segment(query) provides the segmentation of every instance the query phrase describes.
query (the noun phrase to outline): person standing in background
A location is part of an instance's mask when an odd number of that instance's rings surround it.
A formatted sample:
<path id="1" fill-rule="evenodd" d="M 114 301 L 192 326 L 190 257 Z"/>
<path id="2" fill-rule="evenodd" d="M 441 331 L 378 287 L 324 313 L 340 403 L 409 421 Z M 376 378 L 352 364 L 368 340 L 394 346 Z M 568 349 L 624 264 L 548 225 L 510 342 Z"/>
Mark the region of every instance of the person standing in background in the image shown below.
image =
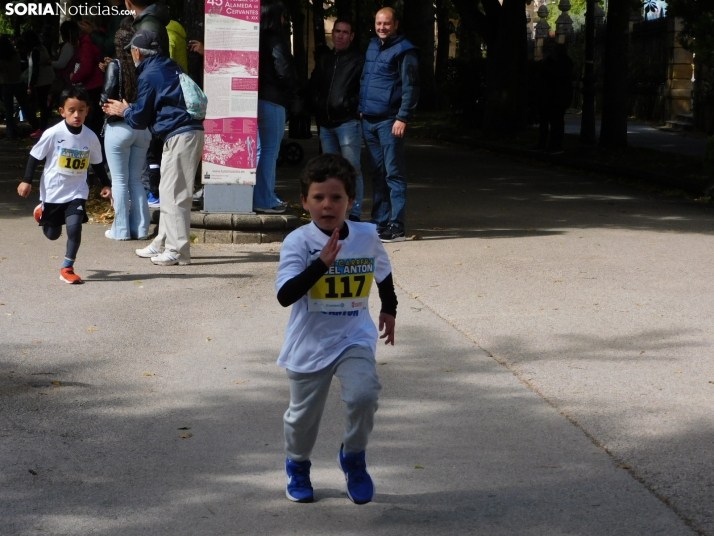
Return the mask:
<path id="1" fill-rule="evenodd" d="M 298 86 L 297 80 L 289 45 L 283 28 L 285 8 L 280 0 L 262 0 L 261 7 L 259 57 L 258 110 L 258 140 L 256 182 L 253 192 L 253 210 L 258 213 L 277 214 L 285 212 L 287 204 L 278 199 L 275 193 L 277 159 L 286 124 L 286 110 Z"/>
<path id="2" fill-rule="evenodd" d="M 419 95 L 418 61 L 417 48 L 402 35 L 397 34 L 399 21 L 393 8 L 384 8 L 377 12 L 375 19 L 376 36 L 369 44 L 361 83 L 360 100 L 363 133 L 369 160 L 373 186 L 372 222 L 376 224 L 382 242 L 397 242 L 405 240 L 406 170 L 404 151 L 407 124 L 416 108 Z"/>
<path id="3" fill-rule="evenodd" d="M 363 184 L 360 161 L 360 155 L 362 143 L 362 130 L 358 111 L 359 103 L 360 79 L 364 65 L 364 56 L 352 44 L 355 35 L 350 20 L 339 18 L 334 23 L 332 31 L 334 50 L 328 50 L 316 57 L 316 66 L 311 77 L 309 87 L 313 110 L 315 114 L 323 151 L 327 153 L 340 154 L 347 159 L 357 172 L 355 198 L 348 218 L 353 221 L 360 221 L 362 212 Z"/>

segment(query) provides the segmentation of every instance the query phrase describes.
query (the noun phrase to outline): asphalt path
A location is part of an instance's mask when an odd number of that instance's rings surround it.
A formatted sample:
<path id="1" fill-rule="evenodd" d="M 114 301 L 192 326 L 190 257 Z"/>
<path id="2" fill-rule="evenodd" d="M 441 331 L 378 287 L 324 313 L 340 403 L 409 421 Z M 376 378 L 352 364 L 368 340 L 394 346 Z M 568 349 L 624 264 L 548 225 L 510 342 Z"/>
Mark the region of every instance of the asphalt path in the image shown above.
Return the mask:
<path id="1" fill-rule="evenodd" d="M 671 132 L 663 131 L 650 123 L 629 118 L 627 127 L 628 142 L 630 146 L 647 148 L 666 152 L 683 154 L 691 157 L 700 158 L 704 156 L 706 144 L 706 136 L 693 132 Z M 581 125 L 581 114 L 565 114 L 565 133 L 579 136 Z M 596 135 L 599 136 L 601 120 L 596 118 Z"/>
<path id="2" fill-rule="evenodd" d="M 0 172 L 0 521 L 3 534 L 163 535 L 294 534 L 673 535 L 714 534 L 712 470 L 714 466 L 711 270 L 712 206 L 491 154 L 413 140 L 409 145 L 409 242 L 389 245 L 400 304 L 395 347 L 380 347 L 377 358 L 384 388 L 367 459 L 378 490 L 373 504 L 358 507 L 348 501 L 336 460 L 343 424 L 338 390 L 333 387 L 312 461 L 317 503 L 296 505 L 285 500 L 281 417 L 289 398 L 285 373 L 275 365 L 288 315 L 276 302 L 274 284 L 280 245 L 194 245 L 192 266 L 158 267 L 132 253 L 141 243 L 107 241 L 103 225 L 85 225 L 77 269 L 86 284 L 72 287 L 57 280 L 65 241 L 47 242 L 30 216 L 35 203 L 13 194 L 27 153 L 0 146 L 4 167 Z M 279 194 L 296 201 L 296 168 L 280 168 Z M 316 152 L 314 140 L 304 143 L 308 157 Z"/>

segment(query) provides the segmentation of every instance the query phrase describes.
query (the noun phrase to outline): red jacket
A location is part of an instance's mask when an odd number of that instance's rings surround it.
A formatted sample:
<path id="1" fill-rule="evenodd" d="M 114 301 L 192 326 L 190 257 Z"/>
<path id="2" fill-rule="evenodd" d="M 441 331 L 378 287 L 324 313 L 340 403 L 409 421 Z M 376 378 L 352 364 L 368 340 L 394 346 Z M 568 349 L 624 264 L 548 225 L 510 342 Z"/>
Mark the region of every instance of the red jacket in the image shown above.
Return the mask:
<path id="1" fill-rule="evenodd" d="M 103 74 L 99 67 L 99 63 L 103 60 L 100 48 L 92 42 L 88 34 L 82 34 L 79 40 L 79 45 L 80 67 L 71 79 L 72 84 L 83 83 L 88 90 L 102 87 L 103 83 Z"/>

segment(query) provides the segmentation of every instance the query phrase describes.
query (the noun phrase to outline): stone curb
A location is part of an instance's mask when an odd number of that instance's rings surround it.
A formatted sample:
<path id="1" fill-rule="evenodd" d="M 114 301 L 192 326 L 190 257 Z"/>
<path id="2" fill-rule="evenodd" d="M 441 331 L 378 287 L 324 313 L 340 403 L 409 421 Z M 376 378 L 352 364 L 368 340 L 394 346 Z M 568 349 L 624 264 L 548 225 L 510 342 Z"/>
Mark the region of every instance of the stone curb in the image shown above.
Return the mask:
<path id="1" fill-rule="evenodd" d="M 232 214 L 216 214 L 191 211 L 191 239 L 193 243 L 243 244 L 254 243 L 269 243 L 282 242 L 289 233 L 300 225 L 300 219 L 293 214 L 260 215 Z M 159 209 L 151 209 L 151 219 L 154 226 L 152 233 L 156 232 L 160 213 Z"/>

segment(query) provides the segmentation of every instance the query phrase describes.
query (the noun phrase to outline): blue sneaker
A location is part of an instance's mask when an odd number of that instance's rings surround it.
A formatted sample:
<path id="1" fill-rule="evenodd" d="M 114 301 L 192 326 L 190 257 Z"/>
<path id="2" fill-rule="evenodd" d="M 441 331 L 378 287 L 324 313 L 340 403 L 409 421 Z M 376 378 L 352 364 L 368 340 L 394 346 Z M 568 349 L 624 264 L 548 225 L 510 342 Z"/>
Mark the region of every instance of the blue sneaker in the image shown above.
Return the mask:
<path id="1" fill-rule="evenodd" d="M 152 192 L 148 192 L 147 196 L 148 204 L 150 208 L 159 208 L 160 206 L 160 200 L 159 198 L 154 196 Z"/>
<path id="2" fill-rule="evenodd" d="M 310 479 L 310 471 L 311 463 L 309 460 L 301 462 L 295 462 L 286 457 L 286 470 L 287 478 L 286 495 L 289 500 L 300 503 L 308 503 L 313 502 L 314 498 L 313 490 Z"/>
<path id="3" fill-rule="evenodd" d="M 345 474 L 348 497 L 356 504 L 364 504 L 368 503 L 372 500 L 375 490 L 373 482 L 366 469 L 365 452 L 343 455 L 343 445 L 342 444 L 338 457 L 338 461 L 342 470 Z"/>

